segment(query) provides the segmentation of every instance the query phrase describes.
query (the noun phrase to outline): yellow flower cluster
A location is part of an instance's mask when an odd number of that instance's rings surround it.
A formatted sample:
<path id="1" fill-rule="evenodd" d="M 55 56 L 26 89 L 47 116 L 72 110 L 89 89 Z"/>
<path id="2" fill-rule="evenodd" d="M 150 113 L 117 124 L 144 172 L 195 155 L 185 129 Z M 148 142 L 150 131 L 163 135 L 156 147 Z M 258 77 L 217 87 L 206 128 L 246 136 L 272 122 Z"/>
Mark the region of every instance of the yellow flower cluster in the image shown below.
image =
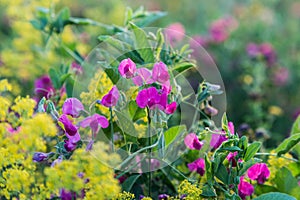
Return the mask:
<path id="1" fill-rule="evenodd" d="M 27 96 L 24 98 L 19 96 L 15 99 L 15 103 L 11 108 L 13 111 L 20 115 L 20 121 L 23 121 L 21 120 L 26 119 L 32 116 L 34 111 L 34 107 L 36 106 L 36 102 L 32 99 L 29 98 L 29 96 Z"/>
<path id="2" fill-rule="evenodd" d="M 135 195 L 128 192 L 123 191 L 122 193 L 117 194 L 117 196 L 112 200 L 133 200 L 135 197 Z"/>
<path id="3" fill-rule="evenodd" d="M 0 80 L 0 93 L 3 92 L 7 91 L 11 91 L 12 89 L 11 83 L 10 85 L 7 80 L 8 79 L 2 79 L 4 80 Z"/>
<path id="4" fill-rule="evenodd" d="M 185 199 L 188 200 L 196 200 L 201 199 L 200 195 L 202 194 L 202 190 L 198 187 L 197 186 L 192 184 L 186 180 L 185 180 L 179 185 L 178 192 L 179 196 L 183 195 L 187 195 Z"/>
<path id="5" fill-rule="evenodd" d="M 108 155 L 106 151 L 109 147 L 101 143 L 97 143 L 93 145 L 93 149 L 91 152 L 87 152 L 83 149 L 77 149 L 72 156 L 71 160 L 65 160 L 61 163 L 56 165 L 52 168 L 47 168 L 45 172 L 47 176 L 47 186 L 50 191 L 54 194 L 58 195 L 60 189 L 63 188 L 69 191 L 73 191 L 80 194 L 83 189 L 85 190 L 85 198 L 93 200 L 112 199 L 120 190 L 118 185 L 118 181 L 114 177 L 114 171 L 108 165 L 114 165 L 119 161 L 119 157 L 117 155 L 113 154 Z M 80 173 L 83 176 L 79 176 Z"/>
<path id="6" fill-rule="evenodd" d="M 285 156 L 283 157 L 287 157 L 285 158 L 284 158 L 280 157 L 273 156 L 269 156 L 268 161 L 268 165 L 270 172 L 270 176 L 267 183 L 272 183 L 273 178 L 274 179 L 277 172 L 279 170 L 283 167 L 285 167 L 289 165 L 293 161 L 286 159 L 287 158 L 288 158 L 292 159 L 293 157 L 289 154 L 287 153 L 283 155 Z M 271 153 L 275 153 L 274 149 Z"/>

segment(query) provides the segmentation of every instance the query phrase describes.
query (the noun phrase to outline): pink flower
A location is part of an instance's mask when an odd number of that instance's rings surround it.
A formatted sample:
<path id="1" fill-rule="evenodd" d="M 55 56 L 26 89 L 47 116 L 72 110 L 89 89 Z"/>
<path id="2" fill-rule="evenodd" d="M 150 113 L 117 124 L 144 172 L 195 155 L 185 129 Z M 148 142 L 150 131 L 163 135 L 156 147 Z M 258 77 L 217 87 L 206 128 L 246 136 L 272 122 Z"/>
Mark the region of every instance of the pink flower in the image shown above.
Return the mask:
<path id="1" fill-rule="evenodd" d="M 39 100 L 43 97 L 49 98 L 49 97 L 53 95 L 55 90 L 51 80 L 49 76 L 47 75 L 45 75 L 37 79 L 36 80 L 34 86 L 35 84 L 35 93 L 36 95 L 38 100 Z"/>
<path id="2" fill-rule="evenodd" d="M 162 84 L 166 83 L 170 79 L 170 75 L 169 75 L 167 66 L 162 62 L 157 62 L 159 63 L 155 63 L 152 71 L 152 78 L 153 80 L 158 82 Z"/>
<path id="3" fill-rule="evenodd" d="M 238 24 L 238 23 L 234 18 L 230 17 L 225 17 L 227 18 L 222 18 L 217 20 L 212 23 L 209 29 L 210 35 L 213 41 L 217 43 L 225 42 L 224 41 L 228 38 L 230 33 L 235 29 L 237 28 Z"/>
<path id="4" fill-rule="evenodd" d="M 146 68 L 138 68 L 137 71 L 137 76 L 133 77 L 132 80 L 135 85 L 140 86 L 141 86 L 145 84 L 152 84 L 154 82 L 152 78 L 152 74 L 151 71 Z"/>
<path id="5" fill-rule="evenodd" d="M 252 195 L 254 191 L 254 187 L 249 183 L 245 181 L 244 180 L 244 176 L 241 176 L 240 178 L 240 182 L 238 186 L 238 190 L 239 196 L 243 199 L 247 198 L 245 197 L 248 196 Z"/>
<path id="6" fill-rule="evenodd" d="M 226 159 L 230 162 L 231 162 L 233 167 L 236 167 L 237 166 L 237 162 L 235 158 L 237 156 L 238 152 L 232 152 L 234 153 L 230 152 L 227 156 Z"/>
<path id="7" fill-rule="evenodd" d="M 74 61 L 71 63 L 71 68 L 75 73 L 77 75 L 82 75 L 83 73 L 83 68 L 82 67 L 78 62 Z"/>
<path id="8" fill-rule="evenodd" d="M 233 122 L 228 122 L 228 128 L 231 134 L 234 135 L 235 133 L 234 125 Z"/>
<path id="9" fill-rule="evenodd" d="M 134 77 L 134 76 L 136 72 L 136 64 L 129 58 L 127 59 L 125 59 L 120 62 L 118 69 L 122 77 L 126 78 L 130 78 Z"/>
<path id="10" fill-rule="evenodd" d="M 183 40 L 185 34 L 185 30 L 184 26 L 180 23 L 172 23 L 174 24 L 170 24 L 168 27 L 167 26 L 165 30 L 166 42 L 167 40 L 170 44 L 172 46 L 179 42 Z"/>
<path id="11" fill-rule="evenodd" d="M 105 128 L 107 128 L 109 125 L 109 123 L 107 119 L 103 116 L 96 113 L 96 114 L 93 115 L 86 118 L 79 123 L 81 127 L 85 128 L 89 126 L 92 130 L 95 134 L 96 133 L 98 132 L 100 127 Z"/>
<path id="12" fill-rule="evenodd" d="M 282 86 L 286 84 L 289 78 L 289 70 L 286 68 L 282 67 L 278 69 L 273 73 L 273 75 L 272 79 L 274 84 L 278 86 Z"/>
<path id="13" fill-rule="evenodd" d="M 59 118 L 58 121 L 62 123 L 64 127 L 64 130 L 68 135 L 73 136 L 77 133 L 77 129 L 78 130 L 76 126 L 72 124 L 72 123 L 68 118 L 66 114 L 62 114 Z"/>
<path id="14" fill-rule="evenodd" d="M 194 133 L 191 133 L 187 135 L 184 140 L 185 145 L 190 149 L 195 150 L 193 149 L 200 150 L 202 148 L 203 144 L 203 142 L 199 141 L 199 140 L 198 136 Z"/>
<path id="15" fill-rule="evenodd" d="M 175 111 L 177 107 L 177 103 L 175 102 L 173 102 L 171 103 L 166 106 L 165 113 L 168 114 L 173 114 Z"/>
<path id="16" fill-rule="evenodd" d="M 251 167 L 248 170 L 248 177 L 252 180 L 257 180 L 258 185 L 259 184 L 263 184 L 270 175 L 270 172 L 266 164 L 264 163 L 259 163 L 255 164 Z"/>
<path id="17" fill-rule="evenodd" d="M 271 65 L 275 63 L 276 61 L 276 56 L 277 58 L 276 54 L 275 50 L 274 50 L 272 45 L 269 43 L 264 43 L 260 45 L 260 51 L 261 53 L 265 58 L 268 64 Z"/>
<path id="18" fill-rule="evenodd" d="M 224 132 L 220 132 L 223 134 L 212 134 L 211 143 L 210 141 L 210 146 L 214 148 L 215 149 L 216 149 L 225 141 L 227 141 L 227 138 L 225 133 Z"/>
<path id="19" fill-rule="evenodd" d="M 101 103 L 103 106 L 107 107 L 111 107 L 116 105 L 119 98 L 119 92 L 116 86 L 112 86 L 114 87 L 104 96 L 103 97 Z"/>
<path id="20" fill-rule="evenodd" d="M 202 176 L 204 175 L 205 171 L 205 162 L 203 158 L 200 158 L 194 161 L 195 162 L 190 163 L 187 165 L 190 171 L 195 171 Z"/>
<path id="21" fill-rule="evenodd" d="M 62 107 L 62 110 L 63 114 L 69 115 L 76 118 L 79 117 L 80 113 L 80 111 L 84 110 L 84 107 L 82 103 L 76 98 L 70 98 L 66 99 Z"/>
<path id="22" fill-rule="evenodd" d="M 246 50 L 248 54 L 250 57 L 254 57 L 254 58 L 260 55 L 260 52 L 259 45 L 258 45 L 254 43 L 249 43 L 246 48 Z"/>

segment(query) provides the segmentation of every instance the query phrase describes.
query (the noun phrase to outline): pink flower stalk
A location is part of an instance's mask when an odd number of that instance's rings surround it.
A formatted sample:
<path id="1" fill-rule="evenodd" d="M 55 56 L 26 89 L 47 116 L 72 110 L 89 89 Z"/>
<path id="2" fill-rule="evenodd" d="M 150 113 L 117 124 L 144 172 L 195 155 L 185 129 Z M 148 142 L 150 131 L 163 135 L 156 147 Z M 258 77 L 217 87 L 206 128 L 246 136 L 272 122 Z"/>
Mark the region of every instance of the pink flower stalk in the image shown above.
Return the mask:
<path id="1" fill-rule="evenodd" d="M 259 163 L 255 164 L 251 167 L 248 170 L 248 177 L 252 180 L 257 180 L 258 185 L 259 184 L 263 184 L 270 175 L 270 172 L 266 164 L 264 163 Z"/>
<path id="2" fill-rule="evenodd" d="M 283 86 L 287 84 L 289 77 L 289 70 L 286 68 L 282 67 L 278 69 L 273 73 L 273 75 L 272 79 L 274 84 L 278 86 Z"/>
<path id="3" fill-rule="evenodd" d="M 153 80 L 158 82 L 162 84 L 163 84 L 169 81 L 170 77 L 170 75 L 169 75 L 167 66 L 162 62 L 157 62 L 159 63 L 155 63 L 152 71 L 152 78 Z"/>
<path id="4" fill-rule="evenodd" d="M 39 100 L 43 97 L 49 98 L 52 94 L 53 95 L 55 90 L 52 84 L 52 82 L 49 76 L 47 75 L 45 75 L 35 80 L 35 85 L 34 83 L 35 89 L 35 93 L 37 97 L 38 101 Z"/>
<path id="5" fill-rule="evenodd" d="M 254 190 L 253 184 L 252 186 L 250 183 L 249 183 L 245 181 L 244 180 L 244 176 L 241 176 L 240 178 L 240 182 L 238 186 L 238 190 L 239 196 L 243 199 L 245 199 L 247 195 L 248 196 L 249 196 L 253 194 Z"/>
<path id="6" fill-rule="evenodd" d="M 205 171 L 205 162 L 203 158 L 200 158 L 194 161 L 195 162 L 190 163 L 187 165 L 190 171 L 195 171 L 202 176 L 204 175 Z"/>
<path id="7" fill-rule="evenodd" d="M 82 103 L 76 98 L 70 98 L 66 99 L 62 107 L 62 110 L 63 114 L 69 115 L 73 117 L 78 118 L 80 114 L 80 111 L 84 110 L 84 107 Z"/>
<path id="8" fill-rule="evenodd" d="M 119 98 L 119 92 L 117 87 L 116 86 L 112 86 L 114 87 L 104 96 L 103 97 L 101 101 L 101 104 L 106 107 L 111 107 L 116 105 Z"/>
<path id="9" fill-rule="evenodd" d="M 151 84 L 155 81 L 152 78 L 152 74 L 150 70 L 146 68 L 138 68 L 136 74 L 137 74 L 136 76 L 132 78 L 133 83 L 138 86 L 141 86 L 145 84 Z"/>
<path id="10" fill-rule="evenodd" d="M 58 121 L 62 123 L 64 127 L 64 131 L 67 132 L 65 133 L 71 136 L 74 136 L 77 132 L 78 128 L 74 125 L 72 123 L 68 118 L 66 114 L 62 114 L 59 118 Z"/>
<path id="11" fill-rule="evenodd" d="M 107 119 L 103 116 L 96 113 L 96 114 L 93 115 L 86 118 L 79 123 L 81 127 L 85 128 L 89 126 L 92 130 L 95 134 L 96 133 L 98 132 L 100 127 L 105 128 L 107 128 L 109 125 L 109 123 Z"/>
<path id="12" fill-rule="evenodd" d="M 174 24 L 170 24 L 167 28 L 166 26 L 165 32 L 166 40 L 171 44 L 169 45 L 173 46 L 177 43 L 183 40 L 185 34 L 185 30 L 184 26 L 180 23 L 172 23 Z"/>
<path id="13" fill-rule="evenodd" d="M 119 65 L 118 69 L 122 77 L 126 78 L 130 78 L 134 77 L 134 76 L 136 72 L 136 64 L 129 58 L 122 60 Z"/>
<path id="14" fill-rule="evenodd" d="M 199 140 L 198 136 L 194 133 L 191 133 L 187 135 L 184 140 L 185 145 L 190 149 L 195 150 L 193 149 L 200 150 L 202 148 L 203 144 L 203 142 L 199 141 Z"/>

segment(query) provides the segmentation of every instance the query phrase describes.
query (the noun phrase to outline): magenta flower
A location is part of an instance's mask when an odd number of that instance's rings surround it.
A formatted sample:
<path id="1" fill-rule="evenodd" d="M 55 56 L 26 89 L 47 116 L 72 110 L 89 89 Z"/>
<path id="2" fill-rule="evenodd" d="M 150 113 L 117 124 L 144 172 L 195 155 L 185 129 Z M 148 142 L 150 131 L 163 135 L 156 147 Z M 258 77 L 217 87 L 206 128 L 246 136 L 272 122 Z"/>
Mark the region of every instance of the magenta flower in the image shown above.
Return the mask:
<path id="1" fill-rule="evenodd" d="M 274 50 L 272 45 L 269 43 L 264 43 L 260 45 L 260 51 L 261 53 L 265 58 L 268 64 L 271 65 L 275 63 L 277 58 L 277 56 L 275 50 Z"/>
<path id="2" fill-rule="evenodd" d="M 66 99 L 62 107 L 62 110 L 63 114 L 69 115 L 76 118 L 79 117 L 80 113 L 80 111 L 84 110 L 84 107 L 82 103 L 76 98 L 70 98 Z"/>
<path id="3" fill-rule="evenodd" d="M 165 194 L 160 194 L 159 196 L 158 194 L 158 199 L 161 200 L 165 200 L 169 199 L 169 195 Z"/>
<path id="4" fill-rule="evenodd" d="M 144 108 L 148 106 L 151 109 L 158 108 L 162 108 L 162 110 L 166 107 L 166 103 L 167 99 L 166 94 L 164 94 L 164 93 L 160 95 L 155 87 L 151 87 L 142 90 L 139 92 L 136 98 L 137 105 L 141 108 Z"/>
<path id="5" fill-rule="evenodd" d="M 275 70 L 275 73 L 274 71 L 272 79 L 274 84 L 278 86 L 281 86 L 286 85 L 287 81 L 288 83 L 289 75 L 289 70 L 287 68 L 281 67 L 279 69 Z"/>
<path id="6" fill-rule="evenodd" d="M 212 134 L 211 143 L 210 141 L 210 146 L 214 148 L 215 149 L 217 149 L 223 142 L 227 140 L 226 134 L 223 132 L 219 132 L 223 134 Z"/>
<path id="7" fill-rule="evenodd" d="M 200 158 L 194 161 L 195 162 L 190 163 L 187 165 L 190 171 L 195 171 L 202 176 L 204 175 L 205 171 L 205 160 L 202 158 Z"/>
<path id="8" fill-rule="evenodd" d="M 233 122 L 228 122 L 228 128 L 231 134 L 234 135 L 235 134 L 235 130 Z"/>
<path id="9" fill-rule="evenodd" d="M 48 98 L 52 95 L 53 95 L 55 90 L 52 84 L 52 82 L 49 76 L 47 75 L 45 75 L 35 80 L 34 87 L 35 85 L 35 93 L 39 101 L 42 97 L 44 97 Z"/>
<path id="10" fill-rule="evenodd" d="M 246 48 L 247 53 L 249 56 L 254 58 L 260 55 L 260 49 L 259 45 L 258 45 L 254 43 L 249 43 Z"/>
<path id="11" fill-rule="evenodd" d="M 187 135 L 184 140 L 185 145 L 190 149 L 195 150 L 193 149 L 200 150 L 202 148 L 203 144 L 203 142 L 199 141 L 199 140 L 198 136 L 194 133 L 191 133 Z"/>
<path id="12" fill-rule="evenodd" d="M 252 186 L 250 183 L 249 183 L 245 181 L 244 182 L 244 178 L 242 175 L 240 178 L 240 182 L 238 186 L 238 190 L 239 196 L 243 199 L 245 199 L 247 195 L 248 196 L 249 196 L 253 194 L 254 190 L 253 184 Z"/>
<path id="13" fill-rule="evenodd" d="M 61 189 L 60 192 L 60 196 L 61 200 L 71 200 L 76 199 L 76 192 L 69 191 L 64 189 Z"/>
<path id="14" fill-rule="evenodd" d="M 93 115 L 86 118 L 79 123 L 81 127 L 85 128 L 89 126 L 92 130 L 95 134 L 96 133 L 98 132 L 100 127 L 105 128 L 107 128 L 109 125 L 109 123 L 107 119 L 103 116 L 96 113 L 96 114 Z"/>
<path id="15" fill-rule="evenodd" d="M 212 23 L 209 29 L 210 35 L 213 41 L 217 43 L 225 42 L 224 41 L 228 38 L 230 33 L 235 29 L 237 28 L 238 24 L 238 23 L 234 18 L 230 17 L 226 17 L 217 20 Z"/>
<path id="16" fill-rule="evenodd" d="M 252 180 L 257 180 L 258 185 L 259 184 L 263 184 L 270 175 L 270 172 L 266 164 L 264 163 L 258 163 L 249 168 L 247 173 L 249 178 Z"/>
<path id="17" fill-rule="evenodd" d="M 133 77 L 132 80 L 135 85 L 140 86 L 144 85 L 145 84 L 151 84 L 155 81 L 152 78 L 152 74 L 150 70 L 146 68 L 138 68 L 137 71 L 137 76 Z"/>
<path id="18" fill-rule="evenodd" d="M 177 103 L 175 102 L 173 102 L 171 103 L 166 106 L 165 113 L 168 114 L 173 114 L 175 111 L 177 107 Z"/>
<path id="19" fill-rule="evenodd" d="M 235 157 L 237 156 L 238 152 L 232 152 L 234 153 L 230 152 L 227 156 L 226 159 L 230 162 L 231 162 L 233 167 L 236 167 L 237 166 L 237 162 Z"/>
<path id="20" fill-rule="evenodd" d="M 49 159 L 54 153 L 52 152 L 47 153 L 39 152 L 35 152 L 32 159 L 33 159 L 34 162 L 41 162 Z"/>
<path id="21" fill-rule="evenodd" d="M 71 68 L 75 73 L 77 75 L 82 75 L 83 73 L 83 69 L 81 65 L 75 61 L 74 60 L 71 64 Z"/>
<path id="22" fill-rule="evenodd" d="M 158 82 L 162 84 L 166 83 L 170 79 L 170 75 L 169 75 L 167 66 L 162 62 L 157 62 L 159 63 L 155 63 L 152 71 L 152 78 L 153 80 Z"/>
<path id="23" fill-rule="evenodd" d="M 120 62 L 118 69 L 122 77 L 126 78 L 130 78 L 134 77 L 134 76 L 136 72 L 136 64 L 129 58 L 127 59 L 125 59 Z"/>
<path id="24" fill-rule="evenodd" d="M 170 24 L 167 28 L 166 26 L 165 33 L 166 39 L 170 44 L 172 46 L 179 42 L 183 40 L 185 34 L 185 30 L 184 26 L 180 23 L 172 23 L 174 24 Z"/>
<path id="25" fill-rule="evenodd" d="M 101 104 L 106 107 L 111 107 L 116 105 L 119 98 L 119 92 L 117 87 L 116 86 L 112 86 L 114 87 L 104 96 L 103 97 L 101 101 Z"/>
<path id="26" fill-rule="evenodd" d="M 77 132 L 78 128 L 74 125 L 72 123 L 68 118 L 66 114 L 62 114 L 59 118 L 58 121 L 62 123 L 64 127 L 64 131 L 67 132 L 65 133 L 71 136 L 74 136 Z"/>

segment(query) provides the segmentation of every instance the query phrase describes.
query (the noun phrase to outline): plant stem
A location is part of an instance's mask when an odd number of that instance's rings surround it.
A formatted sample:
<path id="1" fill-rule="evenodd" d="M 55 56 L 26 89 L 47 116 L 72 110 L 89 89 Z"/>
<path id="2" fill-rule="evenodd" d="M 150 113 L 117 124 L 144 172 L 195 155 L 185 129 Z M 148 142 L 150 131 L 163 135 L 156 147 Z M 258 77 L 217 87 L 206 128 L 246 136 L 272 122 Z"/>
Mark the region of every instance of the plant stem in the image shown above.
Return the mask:
<path id="1" fill-rule="evenodd" d="M 111 132 L 111 136 L 112 150 L 114 153 L 114 133 L 113 120 L 113 116 L 112 107 L 109 107 L 110 115 L 110 120 Z"/>
<path id="2" fill-rule="evenodd" d="M 152 177 L 151 168 L 151 158 L 152 148 L 149 148 L 148 153 L 149 157 L 148 155 L 148 171 L 149 169 L 148 176 L 148 196 L 151 197 L 151 181 Z M 148 125 L 147 130 L 148 134 L 147 132 L 148 142 L 148 146 L 151 146 L 152 141 L 151 140 L 151 122 L 150 111 L 148 107 L 147 109 L 147 113 Z"/>
<path id="3" fill-rule="evenodd" d="M 289 158 L 285 156 L 281 155 L 282 156 L 279 156 L 275 153 L 257 153 L 254 155 L 259 156 L 275 156 L 284 158 L 288 160 L 295 161 L 293 162 L 298 162 L 298 160 L 294 158 Z"/>

